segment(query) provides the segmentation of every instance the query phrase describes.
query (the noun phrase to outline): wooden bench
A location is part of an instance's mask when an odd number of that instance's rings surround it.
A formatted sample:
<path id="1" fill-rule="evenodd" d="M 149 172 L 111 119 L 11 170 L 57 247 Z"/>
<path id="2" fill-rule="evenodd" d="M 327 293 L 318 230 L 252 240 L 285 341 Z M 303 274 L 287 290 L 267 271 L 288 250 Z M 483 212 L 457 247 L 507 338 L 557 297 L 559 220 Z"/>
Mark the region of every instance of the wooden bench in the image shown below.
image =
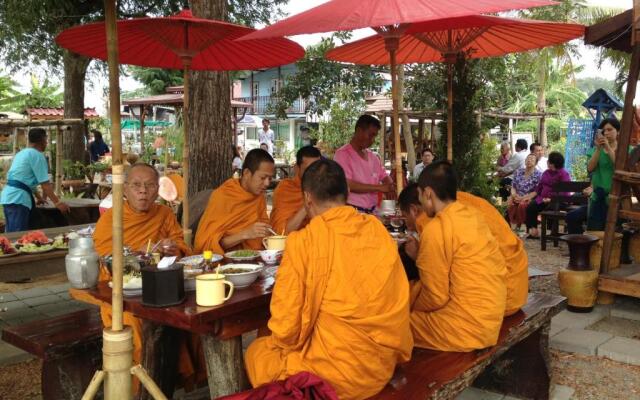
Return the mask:
<path id="1" fill-rule="evenodd" d="M 590 185 L 590 182 L 557 182 L 552 187 L 551 203 L 545 211 L 540 212 L 541 220 L 541 228 L 540 232 L 541 250 L 546 252 L 546 242 L 552 240 L 555 248 L 557 247 L 560 235 L 559 228 L 560 222 L 566 218 L 567 212 L 573 207 L 587 205 L 590 198 L 581 192 Z M 547 229 L 550 225 L 551 235 L 547 235 Z"/>
<path id="2" fill-rule="evenodd" d="M 443 352 L 415 348 L 410 362 L 398 366 L 393 378 L 383 391 L 372 398 L 377 400 L 400 399 L 453 399 L 466 388 L 472 385 L 486 389 L 522 398 L 535 399 L 548 399 L 550 391 L 550 372 L 548 346 L 548 335 L 551 318 L 564 308 L 565 298 L 546 294 L 532 293 L 522 310 L 504 320 L 497 345 L 490 348 L 468 353 Z"/>
<path id="3" fill-rule="evenodd" d="M 99 312 L 93 309 L 73 312 L 62 316 L 5 328 L 2 333 L 2 340 L 34 355 L 43 360 L 41 379 L 42 396 L 44 400 L 65 399 L 80 399 L 96 370 L 100 368 L 102 363 L 102 324 Z"/>

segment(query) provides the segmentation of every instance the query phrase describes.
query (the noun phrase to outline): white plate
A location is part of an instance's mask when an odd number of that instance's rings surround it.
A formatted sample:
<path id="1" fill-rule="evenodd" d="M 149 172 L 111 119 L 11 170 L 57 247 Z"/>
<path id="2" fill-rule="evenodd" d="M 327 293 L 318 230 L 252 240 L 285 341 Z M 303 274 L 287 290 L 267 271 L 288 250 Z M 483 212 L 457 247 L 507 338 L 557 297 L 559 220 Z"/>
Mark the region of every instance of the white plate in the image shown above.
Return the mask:
<path id="1" fill-rule="evenodd" d="M 23 250 L 21 247 L 18 251 L 21 253 L 26 254 L 37 254 L 44 253 L 55 250 L 59 250 L 57 248 L 53 247 L 48 247 L 43 249 L 39 248 L 38 248 L 34 250 Z"/>
<path id="2" fill-rule="evenodd" d="M 226 253 L 225 252 L 225 257 L 226 257 L 234 261 L 252 261 L 257 259 L 260 257 L 260 253 L 258 251 L 252 250 L 256 253 L 255 256 L 237 256 L 233 255 L 238 251 L 234 251 Z"/>
<path id="3" fill-rule="evenodd" d="M 190 266 L 191 267 L 195 266 L 203 262 L 204 258 L 203 259 L 203 255 L 194 255 L 192 256 L 184 257 L 179 260 L 178 263 L 179 263 Z M 217 254 L 213 254 L 212 261 L 213 262 L 218 262 L 222 260 L 224 256 Z"/>
<path id="4" fill-rule="evenodd" d="M 3 258 L 15 256 L 19 254 L 19 250 L 18 252 L 17 250 L 13 253 L 4 254 L 0 255 L 0 258 Z"/>

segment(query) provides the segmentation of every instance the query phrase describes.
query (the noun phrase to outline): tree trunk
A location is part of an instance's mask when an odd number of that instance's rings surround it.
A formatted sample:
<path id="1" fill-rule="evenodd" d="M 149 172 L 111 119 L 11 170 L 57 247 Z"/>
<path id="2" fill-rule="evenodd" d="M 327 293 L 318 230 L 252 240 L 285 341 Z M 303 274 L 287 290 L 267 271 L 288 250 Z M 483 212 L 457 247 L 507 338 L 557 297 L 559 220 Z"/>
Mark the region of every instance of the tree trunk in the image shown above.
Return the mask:
<path id="1" fill-rule="evenodd" d="M 541 62 L 539 67 L 538 76 L 538 81 L 537 106 L 537 112 L 544 113 L 546 109 L 546 96 L 545 92 L 546 80 L 546 64 Z M 538 139 L 543 148 L 546 148 L 547 144 L 546 119 L 543 115 L 539 120 L 539 132 Z"/>
<path id="2" fill-rule="evenodd" d="M 232 148 L 233 138 L 230 101 L 230 81 L 228 72 L 193 71 L 191 79 L 188 116 L 190 122 L 189 131 L 190 161 L 189 197 L 203 190 L 215 188 L 232 176 Z M 219 20 L 227 20 L 226 0 L 203 0 L 199 1 L 191 0 L 193 16 Z"/>
<path id="3" fill-rule="evenodd" d="M 63 55 L 64 77 L 64 118 L 84 118 L 84 102 L 85 78 L 90 59 L 65 50 Z M 68 159 L 74 161 L 88 162 L 88 155 L 85 145 L 85 130 L 83 125 L 73 125 L 70 129 L 64 130 L 63 137 L 63 141 L 64 145 L 63 154 L 64 159 Z"/>
<path id="4" fill-rule="evenodd" d="M 402 130 L 407 152 L 408 170 L 411 171 L 415 168 L 416 158 L 415 150 L 409 117 L 406 113 L 401 114 L 402 125 L 403 129 Z M 404 112 L 404 82 L 405 78 L 404 69 L 404 65 L 400 65 L 398 69 L 398 78 L 399 110 Z"/>

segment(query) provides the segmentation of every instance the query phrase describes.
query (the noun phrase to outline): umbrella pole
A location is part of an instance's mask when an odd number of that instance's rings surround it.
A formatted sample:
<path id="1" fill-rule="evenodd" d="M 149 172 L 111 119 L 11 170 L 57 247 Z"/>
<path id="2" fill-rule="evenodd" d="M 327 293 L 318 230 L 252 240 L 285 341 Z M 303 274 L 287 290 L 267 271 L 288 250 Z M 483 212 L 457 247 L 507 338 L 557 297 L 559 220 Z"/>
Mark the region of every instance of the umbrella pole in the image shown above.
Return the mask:
<path id="1" fill-rule="evenodd" d="M 123 327 L 123 299 L 122 295 L 123 275 L 123 202 L 124 169 L 122 162 L 122 144 L 120 118 L 120 106 L 118 44 L 116 20 L 116 7 L 115 0 L 105 0 L 105 13 L 108 57 L 110 114 L 112 125 L 113 169 L 113 206 L 112 239 L 113 250 L 112 279 L 113 283 L 112 294 L 112 328 L 105 328 L 103 332 L 103 368 L 107 375 L 105 380 L 104 393 L 106 400 L 126 399 L 131 397 L 132 389 L 132 383 L 130 369 L 132 365 L 133 343 L 132 331 L 130 327 Z"/>
<path id="2" fill-rule="evenodd" d="M 403 188 L 403 177 L 402 162 L 401 147 L 399 125 L 399 97 L 397 79 L 397 72 L 396 53 L 399 43 L 398 38 L 390 37 L 385 38 L 385 44 L 390 56 L 390 66 L 392 90 L 392 123 L 395 147 L 395 159 L 396 181 L 396 189 L 398 196 Z"/>
<path id="3" fill-rule="evenodd" d="M 192 232 L 189 228 L 189 202 L 188 198 L 189 170 L 189 98 L 190 83 L 189 80 L 191 59 L 186 57 L 183 58 L 184 74 L 183 84 L 184 84 L 183 117 L 184 140 L 183 147 L 183 170 L 184 192 L 184 197 L 182 203 L 182 208 L 183 212 L 182 217 L 182 222 L 184 239 L 187 246 L 191 246 L 192 242 Z"/>
<path id="4" fill-rule="evenodd" d="M 56 155 L 55 164 L 56 168 L 55 181 L 55 192 L 58 197 L 61 197 L 62 193 L 62 188 L 61 184 L 63 172 L 62 169 L 63 143 L 62 144 L 63 138 L 62 140 L 63 134 L 60 126 L 58 124 L 56 134 Z"/>
<path id="5" fill-rule="evenodd" d="M 447 161 L 452 162 L 453 151 L 452 150 L 453 124 L 453 65 L 450 61 L 447 64 L 447 81 L 448 103 L 447 128 Z"/>

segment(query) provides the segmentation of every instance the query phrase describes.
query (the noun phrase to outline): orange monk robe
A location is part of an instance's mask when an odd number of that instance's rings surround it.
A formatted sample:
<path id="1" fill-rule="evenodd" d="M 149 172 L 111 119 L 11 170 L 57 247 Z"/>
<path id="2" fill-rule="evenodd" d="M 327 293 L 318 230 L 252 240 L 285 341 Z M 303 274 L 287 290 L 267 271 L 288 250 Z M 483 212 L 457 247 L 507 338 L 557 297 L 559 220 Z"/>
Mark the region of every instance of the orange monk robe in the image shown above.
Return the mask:
<path id="1" fill-rule="evenodd" d="M 164 205 L 153 204 L 147 213 L 139 213 L 133 210 L 125 200 L 123 210 L 123 241 L 124 245 L 135 251 L 145 251 L 149 241 L 154 244 L 163 239 L 170 239 L 175 242 L 184 255 L 190 255 L 190 250 L 183 240 L 182 229 L 171 209 Z M 112 209 L 108 209 L 100 218 L 97 223 L 93 238 L 96 250 L 100 256 L 112 255 Z M 130 313 L 125 311 L 123 315 L 124 324 L 132 327 L 133 332 L 134 352 L 133 356 L 134 364 L 141 362 L 142 343 L 141 328 L 141 321 Z M 182 342 L 179 368 L 181 376 L 192 379 L 195 372 L 194 364 L 200 369 L 200 364 L 198 356 L 197 343 L 192 346 L 197 349 L 191 355 L 186 350 L 186 346 Z M 111 326 L 112 322 L 111 305 L 104 302 L 101 306 L 101 314 L 104 326 Z M 100 272 L 100 280 L 110 281 L 111 277 L 107 269 L 103 267 Z"/>
<path id="2" fill-rule="evenodd" d="M 509 225 L 496 208 L 483 198 L 465 192 L 457 191 L 457 199 L 461 204 L 472 207 L 481 212 L 490 231 L 497 240 L 500 251 L 505 260 L 507 271 L 507 299 L 505 315 L 509 316 L 516 312 L 527 302 L 529 277 L 528 276 L 528 256 L 521 239 L 512 231 Z M 421 213 L 416 222 L 419 234 L 431 219 L 425 213 Z"/>
<path id="3" fill-rule="evenodd" d="M 266 210 L 266 201 L 264 195 L 255 195 L 243 189 L 238 179 L 229 179 L 214 191 L 211 196 L 197 229 L 194 248 L 195 252 L 200 253 L 206 250 L 210 250 L 218 254 L 224 254 L 225 252 L 220 243 L 221 239 L 225 236 L 238 233 L 248 228 L 256 222 L 269 222 Z M 263 248 L 262 239 L 258 238 L 244 241 L 234 248 L 226 251 L 238 249 L 251 249 L 258 250 Z"/>
<path id="4" fill-rule="evenodd" d="M 348 205 L 331 209 L 312 219 L 307 227 L 288 236 L 283 261 L 277 272 L 271 302 L 271 317 L 268 324 L 272 334 L 255 340 L 249 347 L 245 356 L 247 373 L 253 386 L 285 378 L 301 371 L 309 371 L 323 378 L 335 388 L 340 399 L 361 399 L 376 395 L 392 377 L 396 363 L 407 361 L 410 357 L 413 343 L 409 325 L 408 283 L 395 244 L 381 223 L 372 216 L 361 214 Z"/>
<path id="5" fill-rule="evenodd" d="M 411 325 L 416 346 L 435 350 L 464 352 L 487 347 L 496 344 L 504 315 L 507 295 L 506 282 L 506 266 L 497 244 L 480 212 L 456 201 L 437 214 L 423 229 L 416 263 L 420 274 L 420 283 L 414 287 L 411 310 Z"/>
<path id="6" fill-rule="evenodd" d="M 303 196 L 301 186 L 301 180 L 297 175 L 296 177 L 282 180 L 275 189 L 273 195 L 273 206 L 270 218 L 270 223 L 275 232 L 280 233 L 285 231 L 287 224 L 292 217 L 304 206 L 303 201 Z M 304 228 L 308 223 L 308 219 L 305 218 L 298 230 Z"/>

